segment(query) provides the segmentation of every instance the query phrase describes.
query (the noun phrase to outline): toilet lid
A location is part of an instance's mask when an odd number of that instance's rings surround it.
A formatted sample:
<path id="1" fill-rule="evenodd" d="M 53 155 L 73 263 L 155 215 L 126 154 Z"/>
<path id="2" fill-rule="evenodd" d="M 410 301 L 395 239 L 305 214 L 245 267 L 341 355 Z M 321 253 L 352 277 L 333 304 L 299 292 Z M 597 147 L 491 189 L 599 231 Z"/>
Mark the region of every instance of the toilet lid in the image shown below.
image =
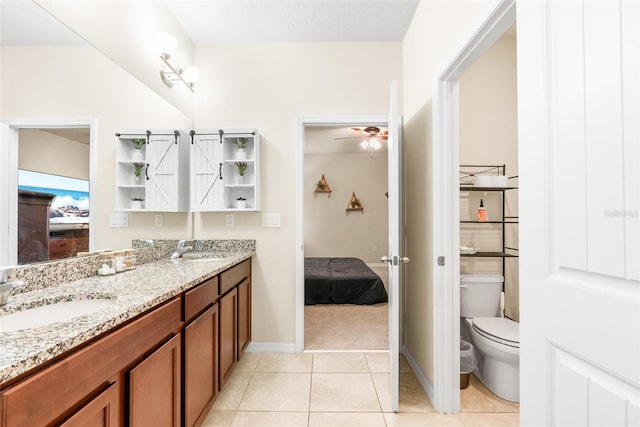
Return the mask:
<path id="1" fill-rule="evenodd" d="M 519 346 L 519 324 L 507 318 L 495 317 L 488 317 L 484 318 L 473 318 L 473 327 L 480 333 L 491 339 L 513 346 Z"/>

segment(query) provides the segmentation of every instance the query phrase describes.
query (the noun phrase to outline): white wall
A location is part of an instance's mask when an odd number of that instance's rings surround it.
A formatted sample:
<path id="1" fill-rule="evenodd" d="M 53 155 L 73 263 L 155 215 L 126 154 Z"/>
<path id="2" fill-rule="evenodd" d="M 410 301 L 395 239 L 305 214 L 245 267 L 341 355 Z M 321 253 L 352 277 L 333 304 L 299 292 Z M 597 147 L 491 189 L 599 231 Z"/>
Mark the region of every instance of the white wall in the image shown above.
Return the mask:
<path id="1" fill-rule="evenodd" d="M 516 38 L 514 33 L 502 37 L 461 76 L 459 89 L 460 99 L 460 164 L 475 164 L 506 165 L 507 176 L 518 176 L 517 124 Z M 461 224 L 460 245 L 479 247 L 484 250 L 502 251 L 501 225 L 478 225 Z M 480 198 L 484 200 L 489 220 L 501 220 L 501 200 L 499 193 L 461 192 L 460 209 L 460 219 L 474 219 Z M 519 302 L 518 259 L 506 259 L 505 272 L 506 315 L 515 320 L 519 320 Z M 461 258 L 461 270 L 467 272 L 482 272 L 502 274 L 501 261 L 496 259 Z M 518 190 L 508 190 L 506 194 L 505 212 L 507 216 L 518 216 Z M 506 225 L 506 245 L 518 248 L 518 225 Z M 510 183 L 517 185 L 517 179 L 511 179 Z"/>
<path id="2" fill-rule="evenodd" d="M 192 120 L 92 47 L 5 47 L 0 50 L 1 59 L 0 70 L 1 81 L 0 120 L 33 118 L 50 119 L 97 118 L 97 187 L 96 208 L 92 213 L 92 225 L 95 231 L 94 248 L 115 247 L 129 247 L 133 238 L 185 238 L 191 235 L 190 215 L 185 213 L 164 214 L 164 228 L 154 227 L 153 214 L 141 213 L 129 214 L 129 228 L 109 228 L 109 215 L 114 209 L 116 132 L 123 129 L 172 128 L 190 129 Z"/>
<path id="3" fill-rule="evenodd" d="M 388 199 L 384 194 L 387 190 L 388 155 L 384 153 L 376 153 L 372 159 L 366 151 L 361 153 L 305 154 L 305 196 L 304 211 L 305 236 L 304 243 L 306 257 L 358 257 L 366 263 L 380 263 L 380 257 L 387 253 L 388 239 Z M 323 173 L 333 193 L 314 193 L 315 185 L 321 178 Z M 354 191 L 362 205 L 364 211 L 345 211 Z"/>
<path id="4" fill-rule="evenodd" d="M 195 97 L 195 128 L 239 127 L 256 127 L 262 136 L 262 213 L 281 213 L 281 228 L 261 228 L 261 213 L 235 213 L 235 227 L 225 227 L 225 215 L 213 213 L 194 214 L 194 238 L 255 238 L 258 244 L 253 273 L 253 319 L 260 319 L 253 324 L 253 341 L 263 343 L 294 344 L 295 252 L 295 170 L 297 117 L 303 115 L 384 114 L 388 109 L 390 80 L 401 78 L 401 42 L 381 43 L 228 43 L 196 47 L 196 66 L 200 67 L 201 79 Z M 366 58 L 384 58 L 372 65 L 366 63 Z"/>
<path id="5" fill-rule="evenodd" d="M 45 131 L 34 129 L 22 129 L 19 133 L 19 141 L 18 168 L 85 180 L 89 180 L 89 163 L 90 159 L 89 144 L 71 140 Z"/>
<path id="6" fill-rule="evenodd" d="M 433 295 L 434 287 L 443 285 L 430 282 L 435 255 L 431 252 L 432 234 L 430 228 L 432 212 L 438 206 L 433 206 L 431 188 L 433 184 L 429 166 L 432 162 L 432 102 L 435 74 L 441 66 L 460 46 L 468 28 L 475 23 L 479 15 L 492 1 L 421 1 L 403 42 L 404 130 L 405 151 L 406 253 L 412 260 L 407 266 L 404 308 L 404 346 L 430 382 L 434 381 L 434 342 Z"/>
<path id="7" fill-rule="evenodd" d="M 155 37 L 158 32 L 167 32 L 175 36 L 178 41 L 176 52 L 171 56 L 171 63 L 182 68 L 194 64 L 194 45 L 163 1 L 127 1 L 93 0 L 89 2 L 34 0 L 40 5 L 113 61 L 172 104 L 189 117 L 193 116 L 193 94 L 184 84 L 177 84 L 171 89 L 163 83 L 159 76 L 161 61 L 155 45 Z"/>

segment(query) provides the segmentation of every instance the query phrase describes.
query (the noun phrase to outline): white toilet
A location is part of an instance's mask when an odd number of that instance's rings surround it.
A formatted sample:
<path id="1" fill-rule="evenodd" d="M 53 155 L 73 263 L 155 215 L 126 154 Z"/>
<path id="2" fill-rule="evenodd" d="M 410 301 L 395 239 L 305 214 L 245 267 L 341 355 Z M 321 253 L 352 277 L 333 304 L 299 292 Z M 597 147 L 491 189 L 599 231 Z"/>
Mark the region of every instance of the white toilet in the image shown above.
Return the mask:
<path id="1" fill-rule="evenodd" d="M 498 317 L 503 280 L 503 276 L 484 274 L 460 274 L 460 302 L 461 330 L 462 338 L 471 342 L 476 350 L 478 366 L 473 373 L 488 389 L 503 399 L 519 403 L 519 324 L 507 318 Z"/>

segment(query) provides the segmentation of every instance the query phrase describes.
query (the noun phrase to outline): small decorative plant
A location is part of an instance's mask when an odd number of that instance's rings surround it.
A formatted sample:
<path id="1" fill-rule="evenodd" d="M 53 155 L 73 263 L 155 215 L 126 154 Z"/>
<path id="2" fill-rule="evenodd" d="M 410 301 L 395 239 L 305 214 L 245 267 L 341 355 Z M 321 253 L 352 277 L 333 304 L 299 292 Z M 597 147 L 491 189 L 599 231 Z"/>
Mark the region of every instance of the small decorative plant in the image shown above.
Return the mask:
<path id="1" fill-rule="evenodd" d="M 239 149 L 245 149 L 246 143 L 247 143 L 249 138 L 245 137 L 237 137 L 236 139 L 235 137 L 234 143 L 237 147 Z"/>
<path id="2" fill-rule="evenodd" d="M 245 162 L 236 162 L 235 164 L 238 170 L 238 173 L 240 176 L 244 176 L 247 170 L 248 166 L 249 165 Z"/>
<path id="3" fill-rule="evenodd" d="M 145 200 L 146 199 L 142 198 L 135 197 L 131 199 L 131 200 L 135 202 L 136 201 L 137 201 L 141 202 Z"/>
<path id="4" fill-rule="evenodd" d="M 327 186 L 323 181 L 318 181 L 316 184 L 316 190 L 318 191 L 322 191 L 326 190 Z"/>
<path id="5" fill-rule="evenodd" d="M 240 197 L 239 197 L 235 200 L 240 201 L 246 201 L 246 198 Z"/>
<path id="6" fill-rule="evenodd" d="M 133 172 L 136 177 L 140 178 L 145 165 L 142 163 L 134 163 L 133 166 Z"/>
<path id="7" fill-rule="evenodd" d="M 351 202 L 350 204 L 352 209 L 360 208 L 361 206 L 361 204 L 358 198 L 354 198 Z"/>
<path id="8" fill-rule="evenodd" d="M 146 140 L 142 138 L 135 138 L 137 139 L 132 139 L 131 141 L 133 145 L 136 150 L 139 150 L 143 147 L 146 142 Z"/>

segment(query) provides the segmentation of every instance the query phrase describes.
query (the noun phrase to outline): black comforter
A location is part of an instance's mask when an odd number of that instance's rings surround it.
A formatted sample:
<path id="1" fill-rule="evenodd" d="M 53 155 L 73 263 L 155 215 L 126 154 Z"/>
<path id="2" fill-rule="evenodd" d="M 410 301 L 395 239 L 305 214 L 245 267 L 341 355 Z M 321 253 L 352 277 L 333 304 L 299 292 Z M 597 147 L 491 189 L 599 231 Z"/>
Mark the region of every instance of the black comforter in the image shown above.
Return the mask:
<path id="1" fill-rule="evenodd" d="M 305 305 L 324 304 L 374 304 L 388 301 L 388 296 L 383 283 L 379 276 L 374 272 L 361 260 L 357 258 L 305 258 Z"/>

